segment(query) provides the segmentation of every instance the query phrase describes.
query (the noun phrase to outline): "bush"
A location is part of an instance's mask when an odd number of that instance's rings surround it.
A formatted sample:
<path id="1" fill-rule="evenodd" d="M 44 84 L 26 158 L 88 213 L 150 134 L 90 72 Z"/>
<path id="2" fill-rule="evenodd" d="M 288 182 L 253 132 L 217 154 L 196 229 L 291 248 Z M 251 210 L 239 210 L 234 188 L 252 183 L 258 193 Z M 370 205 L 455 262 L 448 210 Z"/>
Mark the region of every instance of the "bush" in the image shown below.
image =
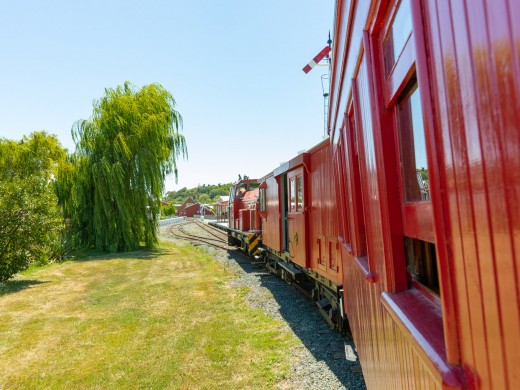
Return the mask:
<path id="1" fill-rule="evenodd" d="M 176 213 L 176 209 L 174 205 L 172 204 L 170 204 L 166 206 L 161 206 L 161 214 L 164 216 L 172 216 Z"/>
<path id="2" fill-rule="evenodd" d="M 20 271 L 25 269 L 32 263 L 45 263 L 50 260 L 59 258 L 62 253 L 62 240 L 64 228 L 62 215 L 57 205 L 57 199 L 52 187 L 46 181 L 36 177 L 29 177 L 24 179 L 14 178 L 10 180 L 0 180 L 0 282 L 4 282 Z"/>

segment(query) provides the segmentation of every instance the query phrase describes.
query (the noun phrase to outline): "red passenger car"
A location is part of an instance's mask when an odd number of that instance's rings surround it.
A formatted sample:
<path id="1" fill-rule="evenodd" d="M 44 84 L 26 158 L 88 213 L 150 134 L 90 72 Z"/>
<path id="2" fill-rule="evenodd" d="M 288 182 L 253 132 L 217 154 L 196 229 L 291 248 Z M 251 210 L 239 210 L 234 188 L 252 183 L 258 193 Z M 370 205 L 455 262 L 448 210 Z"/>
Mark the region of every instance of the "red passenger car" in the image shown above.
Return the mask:
<path id="1" fill-rule="evenodd" d="M 342 283 L 342 268 L 338 238 L 338 223 L 333 180 L 330 141 L 327 139 L 318 145 L 285 163 L 261 180 L 259 202 L 259 208 L 262 221 L 262 241 L 265 258 L 269 267 L 284 278 L 300 284 L 318 302 L 318 306 L 332 326 L 339 328 L 344 326 Z"/>
<path id="2" fill-rule="evenodd" d="M 340 216 L 338 240 L 340 245 L 346 313 L 359 354 L 367 386 L 372 389 L 453 388 L 513 389 L 520 383 L 520 178 L 520 29 L 517 21 L 520 16 L 520 3 L 510 0 L 427 0 L 338 1 L 336 8 L 328 126 L 331 138 L 338 210 Z"/>

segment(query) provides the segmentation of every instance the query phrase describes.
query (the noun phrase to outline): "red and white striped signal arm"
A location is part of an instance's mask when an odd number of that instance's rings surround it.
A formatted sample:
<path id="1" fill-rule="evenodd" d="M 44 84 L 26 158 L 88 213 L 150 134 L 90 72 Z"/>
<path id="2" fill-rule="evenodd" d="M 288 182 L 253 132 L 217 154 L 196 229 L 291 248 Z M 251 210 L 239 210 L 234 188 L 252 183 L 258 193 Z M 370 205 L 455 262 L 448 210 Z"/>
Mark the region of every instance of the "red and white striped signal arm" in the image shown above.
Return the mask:
<path id="1" fill-rule="evenodd" d="M 331 47 L 329 46 L 325 46 L 325 48 L 317 55 L 302 69 L 306 74 L 310 72 L 310 70 L 324 58 L 331 51 Z"/>

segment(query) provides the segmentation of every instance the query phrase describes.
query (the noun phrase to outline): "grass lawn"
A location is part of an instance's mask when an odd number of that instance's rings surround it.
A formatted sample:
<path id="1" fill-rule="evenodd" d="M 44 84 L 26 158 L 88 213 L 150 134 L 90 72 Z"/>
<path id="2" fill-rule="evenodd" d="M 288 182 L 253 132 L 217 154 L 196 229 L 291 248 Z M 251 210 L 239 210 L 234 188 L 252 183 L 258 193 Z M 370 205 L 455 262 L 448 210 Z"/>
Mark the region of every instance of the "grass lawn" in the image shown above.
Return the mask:
<path id="1" fill-rule="evenodd" d="M 0 389 L 19 388 L 60 388 L 73 389 L 148 388 L 215 389 L 266 388 L 283 379 L 289 367 L 288 345 L 295 339 L 283 332 L 281 323 L 267 317 L 260 311 L 248 308 L 244 303 L 244 290 L 228 287 L 233 275 L 220 264 L 196 249 L 162 244 L 159 250 L 151 252 L 136 252 L 93 258 L 30 270 L 0 288 Z"/>

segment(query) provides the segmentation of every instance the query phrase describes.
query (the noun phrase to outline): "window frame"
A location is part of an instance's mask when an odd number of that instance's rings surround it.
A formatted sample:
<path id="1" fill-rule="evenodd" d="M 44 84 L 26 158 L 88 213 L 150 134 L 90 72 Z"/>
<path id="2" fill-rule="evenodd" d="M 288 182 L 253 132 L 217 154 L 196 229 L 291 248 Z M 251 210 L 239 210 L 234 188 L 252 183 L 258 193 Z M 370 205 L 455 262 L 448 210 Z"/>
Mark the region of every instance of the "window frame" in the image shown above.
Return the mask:
<path id="1" fill-rule="evenodd" d="M 266 189 L 262 187 L 260 187 L 259 190 L 259 211 L 261 212 L 265 212 L 266 210 L 266 203 L 265 201 Z"/>
<path id="2" fill-rule="evenodd" d="M 346 124 L 344 136 L 344 158 L 346 162 L 345 167 L 348 173 L 349 178 L 348 183 L 348 189 L 349 197 L 348 202 L 349 216 L 348 221 L 350 236 L 349 240 L 350 244 L 349 252 L 357 257 L 367 256 L 367 238 L 366 227 L 364 218 L 365 212 L 365 207 L 363 201 L 361 182 L 361 172 L 359 151 L 358 147 L 359 143 L 357 138 L 356 115 L 353 101 L 351 101 L 348 109 L 345 115 L 345 122 Z"/>
<path id="3" fill-rule="evenodd" d="M 411 31 L 401 52 L 396 59 L 389 76 L 385 75 L 384 68 L 380 69 L 384 93 L 384 108 L 392 112 L 395 144 L 397 159 L 400 165 L 402 156 L 399 137 L 400 126 L 398 117 L 399 103 L 407 93 L 407 87 L 412 79 L 416 77 L 418 91 L 420 95 L 424 122 L 425 111 L 422 96 L 422 84 L 416 69 L 416 52 L 413 26 Z M 431 200 L 404 202 L 403 174 L 401 169 L 399 169 L 400 202 L 402 211 L 403 236 L 418 239 L 436 244 L 433 208 Z M 386 60 L 383 45 L 391 29 L 397 13 L 404 0 L 395 0 L 393 6 L 388 7 L 389 16 L 382 28 L 375 38 L 380 58 L 380 63 L 384 64 Z M 428 165 L 431 166 L 429 153 L 427 148 Z M 411 9 L 413 0 L 405 0 L 410 2 Z M 425 128 L 425 139 L 427 138 Z"/>
<path id="4" fill-rule="evenodd" d="M 347 176 L 347 167 L 348 161 L 345 155 L 344 137 L 343 135 L 346 130 L 346 119 L 345 119 L 340 129 L 334 156 L 333 157 L 333 162 L 335 181 L 335 187 L 336 201 L 339 206 L 339 234 L 338 239 L 341 244 L 345 246 L 349 254 L 352 254 L 351 239 L 351 235 L 349 227 L 349 217 L 350 213 L 349 206 L 349 202 L 346 189 L 349 185 L 349 179 Z"/>
<path id="5" fill-rule="evenodd" d="M 406 272 L 402 267 L 404 253 L 398 255 L 404 245 L 394 237 L 390 238 L 393 255 L 387 267 L 387 290 L 382 297 L 383 303 L 392 316 L 400 319 L 400 314 L 392 309 L 402 304 L 398 297 L 425 297 L 425 301 L 429 301 L 427 311 L 439 312 L 434 307 L 442 307 L 442 320 L 447 359 L 451 364 L 458 364 L 460 357 L 458 338 L 455 284 L 451 273 L 452 265 L 450 261 L 450 228 L 446 211 L 446 204 L 448 200 L 444 194 L 443 185 L 444 172 L 439 152 L 440 139 L 436 113 L 437 107 L 436 92 L 431 79 L 435 77 L 432 65 L 430 39 L 428 29 L 427 8 L 421 0 L 409 0 L 412 17 L 412 31 L 400 56 L 400 63 L 395 64 L 389 77 L 385 78 L 384 70 L 382 41 L 387 34 L 389 25 L 393 22 L 396 11 L 400 4 L 400 0 L 389 0 L 381 3 L 370 25 L 370 40 L 373 48 L 375 84 L 374 88 L 378 97 L 375 101 L 381 122 L 381 129 L 396 128 L 395 114 L 392 119 L 390 107 L 404 89 L 408 81 L 415 72 L 420 90 L 420 98 L 422 107 L 428 163 L 428 171 L 431 203 L 433 210 L 431 233 L 434 237 L 441 297 L 433 295 L 418 283 L 403 288 L 399 281 Z M 414 205 L 402 207 L 407 216 L 401 221 L 392 220 L 385 225 L 395 230 L 400 222 L 403 232 L 411 230 L 413 226 L 419 225 L 417 216 L 423 213 L 424 202 L 419 202 Z M 395 217 L 400 202 L 395 199 L 389 201 L 387 211 L 389 218 Z M 384 168 L 388 177 L 395 177 L 396 167 L 391 167 L 386 157 Z M 383 144 L 382 148 L 387 156 L 398 155 Z M 407 221 L 415 219 L 415 223 L 405 226 Z M 389 197 L 395 196 L 396 192 L 387 192 Z M 387 183 L 391 183 L 392 179 L 387 179 Z M 403 294 L 393 294 L 399 292 Z"/>
<path id="6" fill-rule="evenodd" d="M 304 183 L 303 182 L 303 176 L 304 175 L 300 174 L 295 176 L 296 184 L 296 208 L 295 212 L 303 212 L 304 210 L 304 191 L 303 187 Z"/>
<path id="7" fill-rule="evenodd" d="M 289 208 L 288 212 L 291 213 L 295 213 L 297 209 L 296 198 L 296 177 L 291 177 L 290 179 L 289 177 L 288 194 L 288 202 Z"/>

